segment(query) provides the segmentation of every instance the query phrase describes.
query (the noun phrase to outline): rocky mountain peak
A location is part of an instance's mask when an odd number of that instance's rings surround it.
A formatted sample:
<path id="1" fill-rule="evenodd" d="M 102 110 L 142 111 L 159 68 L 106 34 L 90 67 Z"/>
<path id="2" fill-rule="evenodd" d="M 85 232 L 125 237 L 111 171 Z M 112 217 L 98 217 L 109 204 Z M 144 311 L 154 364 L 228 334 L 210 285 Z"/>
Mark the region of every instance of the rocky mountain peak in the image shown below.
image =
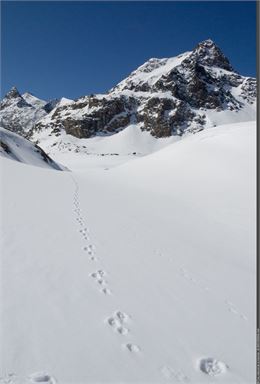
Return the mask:
<path id="1" fill-rule="evenodd" d="M 203 65 L 218 67 L 229 71 L 234 71 L 229 61 L 225 55 L 224 55 L 220 49 L 211 39 L 208 39 L 203 41 L 196 46 L 192 52 L 191 56 L 191 60 L 192 59 L 196 60 L 199 63 Z"/>
<path id="2" fill-rule="evenodd" d="M 46 115 L 46 111 L 42 107 L 47 103 L 35 97 L 29 93 L 22 95 L 20 93 L 16 87 L 12 87 L 10 91 L 6 95 L 0 103 L 0 113 L 1 127 L 5 128 L 23 135 L 33 126 L 35 122 Z"/>
<path id="3" fill-rule="evenodd" d="M 41 99 L 35 96 L 31 92 L 26 92 L 21 95 L 16 87 L 12 87 L 10 91 L 6 95 L 0 103 L 0 115 L 1 127 L 8 129 L 21 135 L 26 136 L 28 131 L 33 127 L 36 122 L 45 116 L 53 110 L 59 101 L 58 99 L 47 101 Z"/>
<path id="4" fill-rule="evenodd" d="M 14 85 L 10 90 L 5 96 L 4 98 L 7 99 L 16 98 L 20 98 L 21 96 L 21 95 L 18 90 Z"/>
<path id="5" fill-rule="evenodd" d="M 1 102 L 0 105 L 0 110 L 2 110 L 15 104 L 16 105 L 19 107 L 22 107 L 27 105 L 27 103 L 23 98 L 16 87 L 15 86 L 10 89 L 10 90 L 5 96 Z"/>

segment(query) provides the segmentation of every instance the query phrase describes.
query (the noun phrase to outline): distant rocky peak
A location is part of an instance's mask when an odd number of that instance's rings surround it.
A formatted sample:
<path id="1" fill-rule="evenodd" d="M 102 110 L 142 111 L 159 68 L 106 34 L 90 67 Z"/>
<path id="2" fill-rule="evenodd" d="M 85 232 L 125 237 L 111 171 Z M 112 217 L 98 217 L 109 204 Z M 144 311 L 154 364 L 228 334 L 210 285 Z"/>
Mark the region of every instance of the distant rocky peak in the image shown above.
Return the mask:
<path id="1" fill-rule="evenodd" d="M 218 67 L 229 71 L 234 71 L 227 57 L 224 55 L 220 49 L 211 39 L 208 39 L 203 41 L 196 46 L 192 52 L 190 59 L 194 59 L 199 63 L 203 65 Z"/>
<path id="2" fill-rule="evenodd" d="M 0 110 L 9 107 L 13 105 L 17 105 L 20 109 L 20 107 L 28 106 L 28 104 L 23 98 L 16 87 L 12 87 L 10 91 L 8 92 L 0 103 Z"/>
<path id="3" fill-rule="evenodd" d="M 46 115 L 46 111 L 42 107 L 47 103 L 39 99 L 27 92 L 23 95 L 20 94 L 16 87 L 12 87 L 10 91 L 6 95 L 0 103 L 0 114 L 1 126 L 11 131 L 16 132 L 22 135 L 26 135 L 26 133 L 34 124 L 38 120 Z"/>
<path id="4" fill-rule="evenodd" d="M 16 98 L 20 98 L 22 97 L 17 88 L 14 85 L 14 88 L 13 86 L 7 94 L 6 94 L 4 98 L 7 99 Z"/>

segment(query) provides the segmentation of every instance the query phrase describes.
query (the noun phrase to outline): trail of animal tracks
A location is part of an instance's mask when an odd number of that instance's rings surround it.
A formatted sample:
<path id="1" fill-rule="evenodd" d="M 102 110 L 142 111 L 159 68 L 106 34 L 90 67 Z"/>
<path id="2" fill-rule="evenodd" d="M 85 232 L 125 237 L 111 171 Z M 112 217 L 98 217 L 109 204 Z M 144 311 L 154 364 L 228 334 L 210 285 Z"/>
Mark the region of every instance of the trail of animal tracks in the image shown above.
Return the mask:
<path id="1" fill-rule="evenodd" d="M 2 310 L 1 319 L 1 384 L 26 383 L 184 383 L 253 383 L 255 379 L 255 311 L 255 288 L 254 210 L 255 206 L 254 183 L 254 125 L 244 124 L 208 130 L 169 146 L 153 154 L 110 169 L 92 168 L 86 171 L 58 172 L 38 168 L 4 159 L 2 196 L 3 230 L 1 269 Z"/>

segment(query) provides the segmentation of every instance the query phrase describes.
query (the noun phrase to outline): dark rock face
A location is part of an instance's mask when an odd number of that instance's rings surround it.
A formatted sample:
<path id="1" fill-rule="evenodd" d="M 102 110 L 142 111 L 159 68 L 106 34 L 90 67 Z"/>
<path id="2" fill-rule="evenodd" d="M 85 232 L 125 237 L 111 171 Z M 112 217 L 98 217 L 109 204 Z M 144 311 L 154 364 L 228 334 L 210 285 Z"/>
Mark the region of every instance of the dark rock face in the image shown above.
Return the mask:
<path id="1" fill-rule="evenodd" d="M 0 147 L 8 154 L 12 153 L 11 152 L 11 151 L 8 145 L 1 140 L 0 141 Z"/>
<path id="2" fill-rule="evenodd" d="M 52 115 L 52 119 L 49 125 L 52 128 L 63 128 L 67 134 L 70 134 L 79 138 L 87 138 L 93 136 L 98 132 L 101 132 L 105 134 L 111 134 L 127 126 L 130 122 L 133 108 L 135 104 L 134 98 L 116 97 L 105 97 L 99 98 L 94 96 L 81 98 L 69 105 L 58 107 Z M 44 123 L 40 121 L 33 130 L 40 130 L 44 128 Z"/>
<path id="3" fill-rule="evenodd" d="M 241 93 L 242 98 L 248 102 L 248 103 L 253 104 L 254 101 L 256 100 L 257 96 L 256 79 L 252 78 L 247 78 L 243 83 L 241 87 L 242 92 Z"/>
<path id="4" fill-rule="evenodd" d="M 54 99 L 52 100 L 51 100 L 44 105 L 43 109 L 48 113 L 49 113 L 55 108 L 59 101 L 59 99 Z"/>
<path id="5" fill-rule="evenodd" d="M 175 101 L 171 99 L 154 97 L 154 98 L 149 99 L 141 111 L 139 111 L 137 119 L 138 122 L 143 122 L 143 130 L 150 131 L 151 134 L 156 137 L 167 137 L 172 135 L 181 134 L 186 127 L 187 122 L 192 119 L 195 115 L 190 109 L 186 107 L 185 103 L 181 101 Z"/>
<path id="6" fill-rule="evenodd" d="M 256 99 L 256 80 L 252 78 L 245 78 L 234 71 L 228 60 L 212 40 L 208 39 L 197 45 L 193 51 L 185 53 L 174 58 L 159 59 L 155 58 L 151 59 L 132 73 L 106 94 L 85 96 L 64 105 L 55 104 L 55 101 L 45 105 L 44 109 L 49 115 L 35 122 L 28 134 L 32 138 L 36 132 L 50 129 L 50 135 L 59 136 L 62 130 L 71 135 L 81 138 L 87 138 L 97 135 L 110 135 L 117 132 L 134 123 L 140 124 L 140 128 L 149 132 L 156 137 L 165 137 L 173 135 L 181 135 L 187 131 L 195 132 L 204 128 L 207 120 L 207 111 L 214 111 L 219 112 L 227 110 L 237 112 L 246 105 L 254 103 Z M 19 92 L 14 89 L 10 91 L 10 100 L 19 99 Z M 17 106 L 21 105 L 22 111 L 27 108 L 20 100 Z"/>

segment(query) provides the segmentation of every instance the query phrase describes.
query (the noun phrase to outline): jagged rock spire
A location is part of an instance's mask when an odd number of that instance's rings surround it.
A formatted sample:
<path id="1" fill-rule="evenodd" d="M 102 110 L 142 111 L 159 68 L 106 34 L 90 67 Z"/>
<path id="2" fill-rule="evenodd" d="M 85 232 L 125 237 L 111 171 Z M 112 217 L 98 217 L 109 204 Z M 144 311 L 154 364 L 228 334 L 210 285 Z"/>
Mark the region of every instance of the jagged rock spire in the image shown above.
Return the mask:
<path id="1" fill-rule="evenodd" d="M 9 92 L 8 92 L 0 103 L 0 110 L 1 110 L 13 104 L 13 103 L 18 104 L 25 103 L 25 102 L 22 97 L 17 88 L 15 86 L 11 88 Z"/>
<path id="2" fill-rule="evenodd" d="M 5 98 L 9 98 L 7 99 L 14 98 L 21 97 L 21 96 L 18 90 L 14 85 L 10 90 L 5 96 Z"/>
<path id="3" fill-rule="evenodd" d="M 193 55 L 196 59 L 199 62 L 204 65 L 219 67 L 229 71 L 234 71 L 229 61 L 225 55 L 222 52 L 219 47 L 215 44 L 213 40 L 209 39 L 206 39 L 198 44 L 194 49 L 193 51 Z"/>

